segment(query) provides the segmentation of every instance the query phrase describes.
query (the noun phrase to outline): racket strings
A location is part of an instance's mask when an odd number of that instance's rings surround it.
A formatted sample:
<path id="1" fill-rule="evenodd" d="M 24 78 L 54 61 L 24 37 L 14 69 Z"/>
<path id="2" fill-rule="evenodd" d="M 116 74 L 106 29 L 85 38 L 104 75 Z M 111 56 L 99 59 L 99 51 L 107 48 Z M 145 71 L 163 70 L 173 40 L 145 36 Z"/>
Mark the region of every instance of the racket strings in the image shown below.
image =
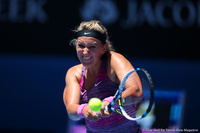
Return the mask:
<path id="1" fill-rule="evenodd" d="M 129 77 L 125 83 L 124 88 L 124 90 L 122 94 L 122 98 L 125 98 L 125 101 L 123 105 L 123 108 L 128 115 L 133 118 L 136 118 L 144 114 L 148 107 L 150 99 L 150 87 L 148 79 L 146 75 L 143 71 L 137 71 L 137 75 L 136 72 L 132 73 Z M 141 94 L 142 92 L 142 96 Z M 139 94 L 141 95 L 138 95 Z"/>
<path id="2" fill-rule="evenodd" d="M 124 85 L 124 90 L 122 94 L 122 98 L 126 98 L 130 96 L 134 97 L 138 97 L 137 94 L 142 91 L 140 78 L 138 76 L 136 72 L 133 72 L 127 79 Z"/>

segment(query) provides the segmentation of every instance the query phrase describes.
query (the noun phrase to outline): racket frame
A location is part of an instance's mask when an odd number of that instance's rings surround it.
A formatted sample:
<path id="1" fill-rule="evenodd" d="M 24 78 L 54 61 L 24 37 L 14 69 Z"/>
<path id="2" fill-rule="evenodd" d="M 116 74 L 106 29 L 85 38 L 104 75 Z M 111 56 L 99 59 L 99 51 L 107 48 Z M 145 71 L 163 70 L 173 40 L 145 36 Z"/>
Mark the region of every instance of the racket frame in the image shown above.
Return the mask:
<path id="1" fill-rule="evenodd" d="M 147 116 L 151 110 L 152 107 L 154 102 L 154 87 L 152 79 L 150 75 L 147 71 L 148 70 L 146 70 L 142 68 L 135 68 L 137 69 L 133 69 L 128 72 L 124 77 L 121 82 L 118 89 L 115 94 L 113 99 L 109 105 L 107 106 L 105 106 L 105 110 L 108 111 L 113 111 L 123 115 L 124 116 L 128 119 L 132 121 L 134 121 L 138 120 Z M 137 72 L 138 71 L 143 71 L 144 73 L 147 77 L 148 81 L 150 84 L 150 99 L 148 107 L 144 114 L 136 118 L 133 118 L 129 116 L 123 108 L 122 95 L 123 90 L 125 83 L 128 78 L 133 72 Z M 118 101 L 120 109 L 117 109 L 113 108 L 113 105 Z"/>

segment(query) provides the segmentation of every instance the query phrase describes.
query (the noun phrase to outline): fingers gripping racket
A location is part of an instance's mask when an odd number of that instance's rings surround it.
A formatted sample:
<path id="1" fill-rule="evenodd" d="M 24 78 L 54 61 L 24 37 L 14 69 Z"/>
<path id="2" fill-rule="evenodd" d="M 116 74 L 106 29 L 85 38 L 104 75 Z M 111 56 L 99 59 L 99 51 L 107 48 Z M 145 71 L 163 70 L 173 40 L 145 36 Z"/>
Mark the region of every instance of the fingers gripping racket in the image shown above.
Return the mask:
<path id="1" fill-rule="evenodd" d="M 153 104 L 154 98 L 154 88 L 151 76 L 150 75 L 146 70 L 141 68 L 136 68 L 138 69 L 133 69 L 126 74 L 122 80 L 116 93 L 115 94 L 113 99 L 109 105 L 105 107 L 106 112 L 107 111 L 113 111 L 118 113 L 130 120 L 135 121 L 139 119 L 143 118 L 148 115 L 148 114 L 151 110 Z"/>

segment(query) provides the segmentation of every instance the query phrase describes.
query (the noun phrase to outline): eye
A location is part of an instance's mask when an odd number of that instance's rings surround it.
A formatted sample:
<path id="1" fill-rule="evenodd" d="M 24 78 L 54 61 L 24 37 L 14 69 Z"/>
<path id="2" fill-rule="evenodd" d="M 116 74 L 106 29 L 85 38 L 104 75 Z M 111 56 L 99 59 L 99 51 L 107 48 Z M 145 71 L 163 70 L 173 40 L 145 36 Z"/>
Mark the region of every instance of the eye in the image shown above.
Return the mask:
<path id="1" fill-rule="evenodd" d="M 96 48 L 96 46 L 91 46 L 88 48 L 92 49 Z"/>
<path id="2" fill-rule="evenodd" d="M 78 47 L 80 48 L 84 48 L 86 47 L 82 44 L 78 44 Z"/>

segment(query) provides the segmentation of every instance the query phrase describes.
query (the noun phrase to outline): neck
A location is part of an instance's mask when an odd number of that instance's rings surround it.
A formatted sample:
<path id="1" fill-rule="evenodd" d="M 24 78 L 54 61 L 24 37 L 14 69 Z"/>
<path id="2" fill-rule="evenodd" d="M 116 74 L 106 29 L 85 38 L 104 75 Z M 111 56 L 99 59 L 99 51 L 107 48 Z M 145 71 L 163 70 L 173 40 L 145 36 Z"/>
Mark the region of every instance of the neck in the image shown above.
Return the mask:
<path id="1" fill-rule="evenodd" d="M 100 62 L 94 66 L 86 68 L 86 76 L 88 76 L 88 75 L 92 77 L 97 77 L 97 76 L 99 72 L 99 70 L 103 61 L 100 60 Z"/>

